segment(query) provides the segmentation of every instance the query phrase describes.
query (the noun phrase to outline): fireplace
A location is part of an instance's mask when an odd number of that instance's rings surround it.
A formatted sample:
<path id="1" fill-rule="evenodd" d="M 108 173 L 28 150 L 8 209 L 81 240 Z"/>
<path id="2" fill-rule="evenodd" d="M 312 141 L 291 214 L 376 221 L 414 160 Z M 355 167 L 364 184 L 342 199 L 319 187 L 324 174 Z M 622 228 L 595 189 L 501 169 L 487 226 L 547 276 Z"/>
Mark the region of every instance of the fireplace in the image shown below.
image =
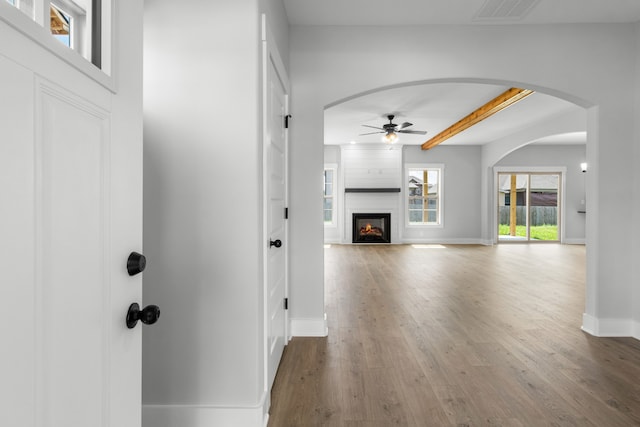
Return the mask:
<path id="1" fill-rule="evenodd" d="M 352 219 L 353 226 L 352 241 L 354 243 L 391 243 L 390 230 L 390 213 L 354 213 Z"/>

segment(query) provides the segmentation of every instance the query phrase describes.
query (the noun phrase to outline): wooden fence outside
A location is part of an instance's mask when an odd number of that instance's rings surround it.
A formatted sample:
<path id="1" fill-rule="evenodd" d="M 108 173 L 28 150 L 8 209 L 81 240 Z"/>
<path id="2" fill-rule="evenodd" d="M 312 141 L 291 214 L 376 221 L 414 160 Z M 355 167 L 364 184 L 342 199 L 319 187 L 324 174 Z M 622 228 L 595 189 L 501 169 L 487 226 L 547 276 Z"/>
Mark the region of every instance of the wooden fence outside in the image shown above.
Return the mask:
<path id="1" fill-rule="evenodd" d="M 539 206 L 530 208 L 531 213 L 530 226 L 551 225 L 557 225 L 558 219 L 558 208 L 551 206 Z M 501 206 L 499 209 L 499 224 L 503 225 L 506 224 L 510 224 L 510 206 Z M 517 225 L 526 225 L 526 212 L 527 208 L 524 206 L 516 206 L 516 213 Z"/>

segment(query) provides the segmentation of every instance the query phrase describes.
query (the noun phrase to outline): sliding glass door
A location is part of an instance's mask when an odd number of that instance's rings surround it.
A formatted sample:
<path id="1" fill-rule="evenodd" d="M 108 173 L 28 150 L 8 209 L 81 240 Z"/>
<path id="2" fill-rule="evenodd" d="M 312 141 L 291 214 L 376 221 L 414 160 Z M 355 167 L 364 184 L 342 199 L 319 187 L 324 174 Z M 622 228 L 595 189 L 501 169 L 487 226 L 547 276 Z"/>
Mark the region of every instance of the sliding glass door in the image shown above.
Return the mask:
<path id="1" fill-rule="evenodd" d="M 498 242 L 531 241 L 560 241 L 560 191 L 561 175 L 557 173 L 498 173 L 498 180 L 497 208 L 498 226 Z"/>

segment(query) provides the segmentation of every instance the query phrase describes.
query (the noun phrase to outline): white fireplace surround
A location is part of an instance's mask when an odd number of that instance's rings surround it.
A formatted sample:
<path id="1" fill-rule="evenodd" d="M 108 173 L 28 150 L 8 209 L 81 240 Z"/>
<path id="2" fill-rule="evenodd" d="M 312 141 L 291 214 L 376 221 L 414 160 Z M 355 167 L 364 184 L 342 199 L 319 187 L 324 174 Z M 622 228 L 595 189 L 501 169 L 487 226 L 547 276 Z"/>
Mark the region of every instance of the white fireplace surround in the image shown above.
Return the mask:
<path id="1" fill-rule="evenodd" d="M 352 244 L 353 214 L 372 213 L 387 213 L 391 215 L 390 225 L 391 243 L 401 243 L 401 214 L 402 192 L 384 192 L 389 190 L 402 188 L 402 152 L 401 147 L 393 147 L 393 150 L 379 145 L 342 146 L 340 154 L 341 160 L 341 184 L 338 188 L 342 196 L 342 224 L 340 240 L 345 244 Z M 344 189 L 380 189 L 379 192 L 345 192 Z"/>

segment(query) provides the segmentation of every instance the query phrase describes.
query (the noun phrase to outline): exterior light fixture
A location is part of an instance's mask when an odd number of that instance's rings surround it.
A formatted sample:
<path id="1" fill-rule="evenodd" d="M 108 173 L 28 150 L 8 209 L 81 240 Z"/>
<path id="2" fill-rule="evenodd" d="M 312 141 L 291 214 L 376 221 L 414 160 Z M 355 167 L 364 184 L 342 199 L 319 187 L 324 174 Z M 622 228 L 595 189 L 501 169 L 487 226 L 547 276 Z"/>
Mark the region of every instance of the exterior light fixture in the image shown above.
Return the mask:
<path id="1" fill-rule="evenodd" d="M 587 169 L 587 163 L 585 162 L 583 162 L 580 164 L 581 170 L 584 173 L 586 173 Z"/>

